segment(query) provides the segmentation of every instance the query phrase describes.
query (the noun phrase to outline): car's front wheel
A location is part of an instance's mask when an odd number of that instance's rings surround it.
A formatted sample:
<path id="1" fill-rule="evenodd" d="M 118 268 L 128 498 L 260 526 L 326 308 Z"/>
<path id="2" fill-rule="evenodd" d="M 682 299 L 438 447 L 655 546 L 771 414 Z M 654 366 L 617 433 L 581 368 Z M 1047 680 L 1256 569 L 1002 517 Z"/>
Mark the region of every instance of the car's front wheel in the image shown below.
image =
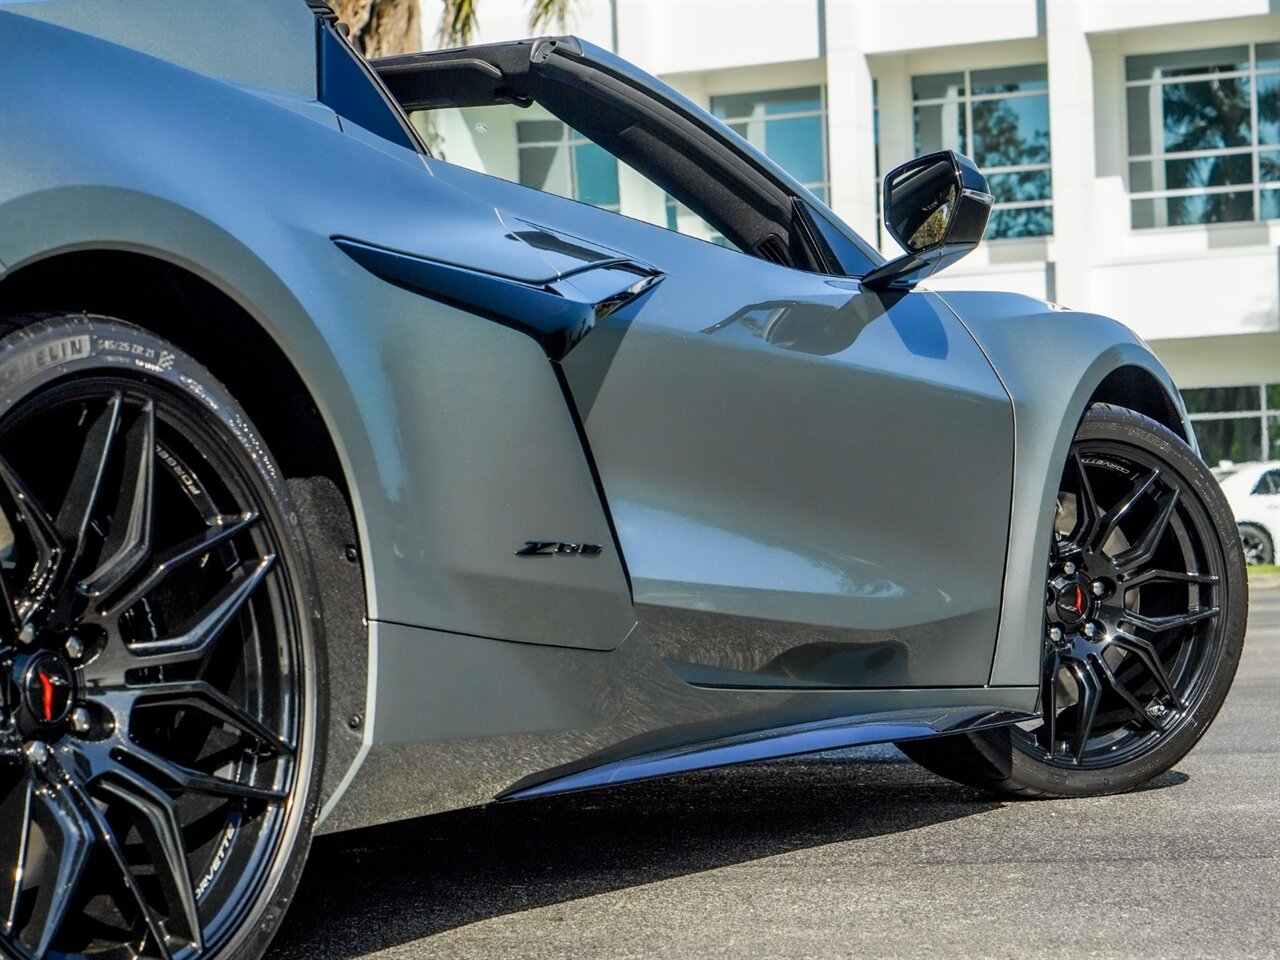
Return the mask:
<path id="1" fill-rule="evenodd" d="M 1045 622 L 1040 719 L 1019 726 L 898 744 L 907 755 L 939 774 L 964 783 L 1022 796 L 1077 796 L 1128 790 L 1167 770 L 1184 756 L 1204 733 L 1225 699 L 1241 652 L 1247 603 L 1243 557 L 1232 514 L 1211 474 L 1187 444 L 1163 426 L 1137 413 L 1107 405 L 1094 405 L 1080 423 L 1063 472 L 1045 585 Z"/>
<path id="2" fill-rule="evenodd" d="M 309 561 L 283 481 L 257 432 L 225 388 L 175 346 L 135 327 L 104 317 L 57 316 L 0 325 L 0 401 L 0 916 L 0 954 L 31 958 L 69 954 L 96 957 L 248 958 L 261 955 L 300 876 L 315 813 L 322 751 L 321 644 Z"/>

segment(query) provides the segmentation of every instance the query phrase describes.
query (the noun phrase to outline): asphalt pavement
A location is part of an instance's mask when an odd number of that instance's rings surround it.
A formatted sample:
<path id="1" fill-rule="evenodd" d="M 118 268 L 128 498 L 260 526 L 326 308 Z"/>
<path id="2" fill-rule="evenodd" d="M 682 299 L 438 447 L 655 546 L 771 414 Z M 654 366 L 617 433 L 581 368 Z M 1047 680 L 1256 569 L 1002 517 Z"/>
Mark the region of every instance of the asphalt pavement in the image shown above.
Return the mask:
<path id="1" fill-rule="evenodd" d="M 598 792 L 460 812 L 320 838 L 270 960 L 465 958 L 904 957 L 1276 957 L 1280 940 L 1280 578 L 1254 582 L 1248 635 L 1237 680 L 1221 715 L 1199 746 L 1172 770 L 1136 793 L 1085 800 L 1008 802 L 938 779 L 887 746 L 692 775 Z"/>

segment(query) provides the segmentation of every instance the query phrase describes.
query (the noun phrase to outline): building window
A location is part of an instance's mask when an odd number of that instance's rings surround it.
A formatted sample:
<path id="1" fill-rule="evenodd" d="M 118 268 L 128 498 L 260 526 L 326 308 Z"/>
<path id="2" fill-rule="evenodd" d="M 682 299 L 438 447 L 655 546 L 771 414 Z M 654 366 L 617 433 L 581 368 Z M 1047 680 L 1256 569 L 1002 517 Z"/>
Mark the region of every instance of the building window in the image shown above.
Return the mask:
<path id="1" fill-rule="evenodd" d="M 1164 54 L 1126 57 L 1131 222 L 1134 229 L 1194 224 L 1280 218 L 1280 43 L 1264 43 Z"/>
<path id="2" fill-rule="evenodd" d="M 583 136 L 563 122 L 553 119 L 519 120 L 516 124 L 519 182 L 536 189 L 617 212 L 620 208 L 618 163 L 615 157 Z"/>
<path id="3" fill-rule="evenodd" d="M 996 201 L 985 235 L 988 240 L 1040 236 L 1053 233 L 1049 116 L 1046 64 L 917 76 L 912 78 L 915 149 L 917 155 L 951 148 L 972 158 L 986 176 Z"/>
<path id="4" fill-rule="evenodd" d="M 1280 382 L 1262 385 L 1197 388 L 1182 390 L 1182 396 L 1193 424 L 1204 460 L 1212 466 L 1222 461 L 1244 462 L 1261 460 L 1280 459 Z"/>
<path id="5" fill-rule="evenodd" d="M 799 181 L 822 201 L 827 202 L 829 182 L 827 167 L 825 87 L 814 86 L 773 91 L 715 96 L 711 98 L 711 112 Z"/>

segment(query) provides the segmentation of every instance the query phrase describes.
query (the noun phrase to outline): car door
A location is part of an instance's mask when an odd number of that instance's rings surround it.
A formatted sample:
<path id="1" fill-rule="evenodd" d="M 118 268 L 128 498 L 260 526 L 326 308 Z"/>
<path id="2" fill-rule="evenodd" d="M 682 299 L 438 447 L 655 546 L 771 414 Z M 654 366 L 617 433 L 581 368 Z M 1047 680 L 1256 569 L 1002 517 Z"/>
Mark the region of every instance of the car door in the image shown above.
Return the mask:
<path id="1" fill-rule="evenodd" d="M 379 72 L 422 130 L 437 123 L 456 132 L 445 154 L 465 155 L 472 132 L 493 129 L 474 115 L 450 126 L 436 110 L 536 102 L 572 133 L 545 128 L 568 150 L 584 144 L 619 161 L 619 183 L 638 176 L 702 218 L 706 240 L 625 215 L 606 188 L 604 209 L 436 159 L 429 166 L 441 182 L 493 205 L 509 234 L 539 250 L 564 280 L 588 289 L 597 264 L 627 265 L 650 279 L 553 359 L 569 389 L 627 567 L 641 629 L 675 672 L 692 684 L 714 687 L 880 687 L 981 685 L 987 682 L 995 640 L 1010 510 L 1013 428 L 1010 400 L 972 337 L 939 299 L 924 291 L 875 293 L 856 277 L 879 261 L 803 188 L 659 82 L 585 43 L 561 40 L 474 48 L 379 62 Z M 487 169 L 523 170 L 524 155 L 489 160 Z M 550 170 L 558 160 L 535 155 L 528 166 Z"/>

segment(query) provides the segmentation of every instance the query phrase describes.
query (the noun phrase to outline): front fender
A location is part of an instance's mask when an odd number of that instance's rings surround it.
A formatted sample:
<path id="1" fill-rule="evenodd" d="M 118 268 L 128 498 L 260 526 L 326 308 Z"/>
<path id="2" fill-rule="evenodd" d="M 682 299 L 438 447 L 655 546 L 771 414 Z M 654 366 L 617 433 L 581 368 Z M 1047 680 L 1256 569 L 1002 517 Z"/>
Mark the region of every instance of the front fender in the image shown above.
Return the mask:
<path id="1" fill-rule="evenodd" d="M 1158 382 L 1181 421 L 1184 435 L 1195 442 L 1180 396 L 1168 372 L 1141 339 L 1122 324 L 1102 316 L 1059 309 L 1036 299 L 1019 295 L 951 291 L 938 294 L 964 324 L 984 350 L 1013 401 L 1015 445 L 1011 518 L 999 630 L 989 683 L 993 685 L 1039 684 L 1044 636 L 1044 577 L 1061 474 L 1076 427 L 1105 378 L 1119 369 L 1136 367 Z"/>

